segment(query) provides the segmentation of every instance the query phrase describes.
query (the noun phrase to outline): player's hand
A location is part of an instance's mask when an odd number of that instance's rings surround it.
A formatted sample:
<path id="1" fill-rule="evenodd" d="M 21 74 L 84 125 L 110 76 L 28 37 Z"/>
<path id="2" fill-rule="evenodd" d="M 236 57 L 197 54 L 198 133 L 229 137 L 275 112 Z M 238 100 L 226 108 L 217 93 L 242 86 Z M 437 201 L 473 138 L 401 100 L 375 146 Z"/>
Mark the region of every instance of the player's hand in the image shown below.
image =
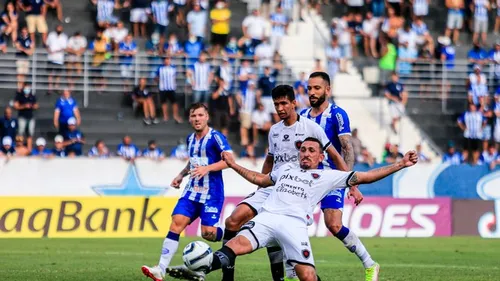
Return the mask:
<path id="1" fill-rule="evenodd" d="M 179 189 L 183 178 L 181 175 L 178 175 L 178 176 L 174 178 L 171 184 L 171 187 L 178 189 Z"/>
<path id="2" fill-rule="evenodd" d="M 364 198 L 361 192 L 359 191 L 358 186 L 355 186 L 351 187 L 347 195 L 348 195 L 348 199 L 352 198 L 350 197 L 354 198 L 354 202 L 357 207 L 361 202 L 362 202 Z"/>
<path id="3" fill-rule="evenodd" d="M 402 160 L 401 160 L 404 167 L 410 167 L 414 165 L 418 162 L 418 155 L 416 151 L 415 150 L 411 150 L 407 152 Z"/>
<path id="4" fill-rule="evenodd" d="M 235 162 L 235 160 L 232 153 L 230 152 L 225 151 L 221 153 L 221 157 L 223 161 L 225 161 L 228 166 L 228 167 L 232 167 L 232 166 Z"/>
<path id="5" fill-rule="evenodd" d="M 209 166 L 197 166 L 192 170 L 191 171 L 191 176 L 199 180 L 209 173 L 210 171 L 208 167 Z"/>

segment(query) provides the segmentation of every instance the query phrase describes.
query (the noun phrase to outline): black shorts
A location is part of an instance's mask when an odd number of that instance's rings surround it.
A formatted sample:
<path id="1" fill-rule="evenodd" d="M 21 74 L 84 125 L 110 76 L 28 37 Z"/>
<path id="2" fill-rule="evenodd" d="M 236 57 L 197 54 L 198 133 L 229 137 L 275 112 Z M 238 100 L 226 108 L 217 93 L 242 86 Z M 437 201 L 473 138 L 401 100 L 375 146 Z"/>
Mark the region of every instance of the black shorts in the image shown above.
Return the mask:
<path id="1" fill-rule="evenodd" d="M 176 92 L 174 91 L 160 91 L 160 100 L 161 104 L 165 104 L 168 101 L 173 104 L 175 104 L 177 103 L 176 96 Z"/>
<path id="2" fill-rule="evenodd" d="M 363 6 L 348 6 L 347 13 L 350 14 L 362 14 L 363 10 Z"/>
<path id="3" fill-rule="evenodd" d="M 213 127 L 214 127 L 219 130 L 229 128 L 229 122 L 230 118 L 229 116 L 229 112 L 217 109 L 213 112 L 212 124 L 213 122 Z"/>
<path id="4" fill-rule="evenodd" d="M 479 151 L 481 148 L 482 140 L 478 139 L 474 139 L 464 138 L 463 141 L 463 146 L 464 150 L 473 151 Z"/>
<path id="5" fill-rule="evenodd" d="M 49 74 L 61 74 L 64 70 L 64 65 L 56 64 L 57 63 L 48 62 L 47 65 L 46 69 Z"/>
<path id="6" fill-rule="evenodd" d="M 211 41 L 212 45 L 217 45 L 224 46 L 227 44 L 228 38 L 228 34 L 221 34 L 211 33 Z"/>

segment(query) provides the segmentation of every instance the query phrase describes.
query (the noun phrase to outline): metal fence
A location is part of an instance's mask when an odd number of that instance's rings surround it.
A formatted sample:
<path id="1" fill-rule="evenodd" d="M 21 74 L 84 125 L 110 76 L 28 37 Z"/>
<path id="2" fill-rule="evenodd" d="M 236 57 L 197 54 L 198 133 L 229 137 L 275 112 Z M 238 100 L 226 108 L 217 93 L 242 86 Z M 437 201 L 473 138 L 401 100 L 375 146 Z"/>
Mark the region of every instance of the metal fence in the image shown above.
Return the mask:
<path id="1" fill-rule="evenodd" d="M 38 48 L 31 57 L 26 58 L 29 63 L 28 73 L 24 75 L 25 81 L 32 84 L 32 89 L 36 92 L 49 91 L 49 78 L 54 80 L 59 76 L 59 82 L 55 84 L 54 90 L 59 91 L 67 87 L 75 91 L 81 91 L 84 95 L 83 106 L 87 107 L 91 102 L 91 93 L 104 91 L 109 92 L 122 92 L 131 90 L 133 86 L 138 84 L 139 78 L 144 77 L 148 79 L 148 86 L 157 87 L 154 79 L 156 71 L 163 63 L 163 57 L 148 54 L 144 52 L 139 52 L 127 67 L 118 54 L 110 54 L 101 65 L 96 65 L 92 52 L 87 51 L 74 63 L 67 62 L 56 72 L 52 71 L 53 65 L 49 64 L 46 51 Z M 18 89 L 17 78 L 19 69 L 17 63 L 21 58 L 17 57 L 15 49 L 9 49 L 6 54 L 0 54 L 0 89 Z M 189 58 L 182 56 L 174 56 L 171 63 L 176 66 L 177 74 L 177 88 L 185 94 L 187 101 L 190 94 L 186 73 L 187 69 L 195 63 L 198 58 Z M 298 79 L 285 62 L 281 62 L 281 68 L 277 83 L 292 83 Z M 254 60 L 251 56 L 231 59 L 233 82 L 233 90 L 238 91 L 238 73 L 243 60 Z M 219 66 L 222 61 L 221 57 L 208 59 L 213 67 Z M 259 67 L 258 63 L 254 63 L 254 70 L 261 74 L 263 68 Z"/>

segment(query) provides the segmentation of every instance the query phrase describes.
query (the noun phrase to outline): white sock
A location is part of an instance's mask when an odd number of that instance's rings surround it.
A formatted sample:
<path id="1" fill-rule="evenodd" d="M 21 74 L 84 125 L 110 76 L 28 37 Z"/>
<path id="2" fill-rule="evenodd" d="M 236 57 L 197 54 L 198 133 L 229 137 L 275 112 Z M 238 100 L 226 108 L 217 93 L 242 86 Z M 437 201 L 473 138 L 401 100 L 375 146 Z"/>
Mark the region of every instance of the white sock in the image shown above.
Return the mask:
<path id="1" fill-rule="evenodd" d="M 163 244 L 161 255 L 160 259 L 158 264 L 164 273 L 166 269 L 170 264 L 171 260 L 178 249 L 179 241 L 173 240 L 169 238 L 165 238 Z"/>
<path id="2" fill-rule="evenodd" d="M 362 262 L 365 269 L 370 267 L 374 265 L 375 263 L 368 252 L 363 244 L 357 236 L 351 231 L 350 230 L 348 234 L 347 235 L 342 241 L 345 247 L 351 252 L 355 253 L 357 256 L 361 261 Z"/>

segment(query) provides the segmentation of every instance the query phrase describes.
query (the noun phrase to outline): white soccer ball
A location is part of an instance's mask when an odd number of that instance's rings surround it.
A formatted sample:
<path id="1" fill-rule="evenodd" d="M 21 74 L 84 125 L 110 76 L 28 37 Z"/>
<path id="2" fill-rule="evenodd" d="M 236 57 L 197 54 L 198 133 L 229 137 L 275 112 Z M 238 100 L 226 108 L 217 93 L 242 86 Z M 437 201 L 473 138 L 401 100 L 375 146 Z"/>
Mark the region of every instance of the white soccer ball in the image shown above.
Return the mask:
<path id="1" fill-rule="evenodd" d="M 213 255 L 212 250 L 209 245 L 204 242 L 200 241 L 190 242 L 184 249 L 183 252 L 183 259 L 184 263 L 190 270 L 197 271 L 204 271 L 210 268 L 213 259 Z"/>

